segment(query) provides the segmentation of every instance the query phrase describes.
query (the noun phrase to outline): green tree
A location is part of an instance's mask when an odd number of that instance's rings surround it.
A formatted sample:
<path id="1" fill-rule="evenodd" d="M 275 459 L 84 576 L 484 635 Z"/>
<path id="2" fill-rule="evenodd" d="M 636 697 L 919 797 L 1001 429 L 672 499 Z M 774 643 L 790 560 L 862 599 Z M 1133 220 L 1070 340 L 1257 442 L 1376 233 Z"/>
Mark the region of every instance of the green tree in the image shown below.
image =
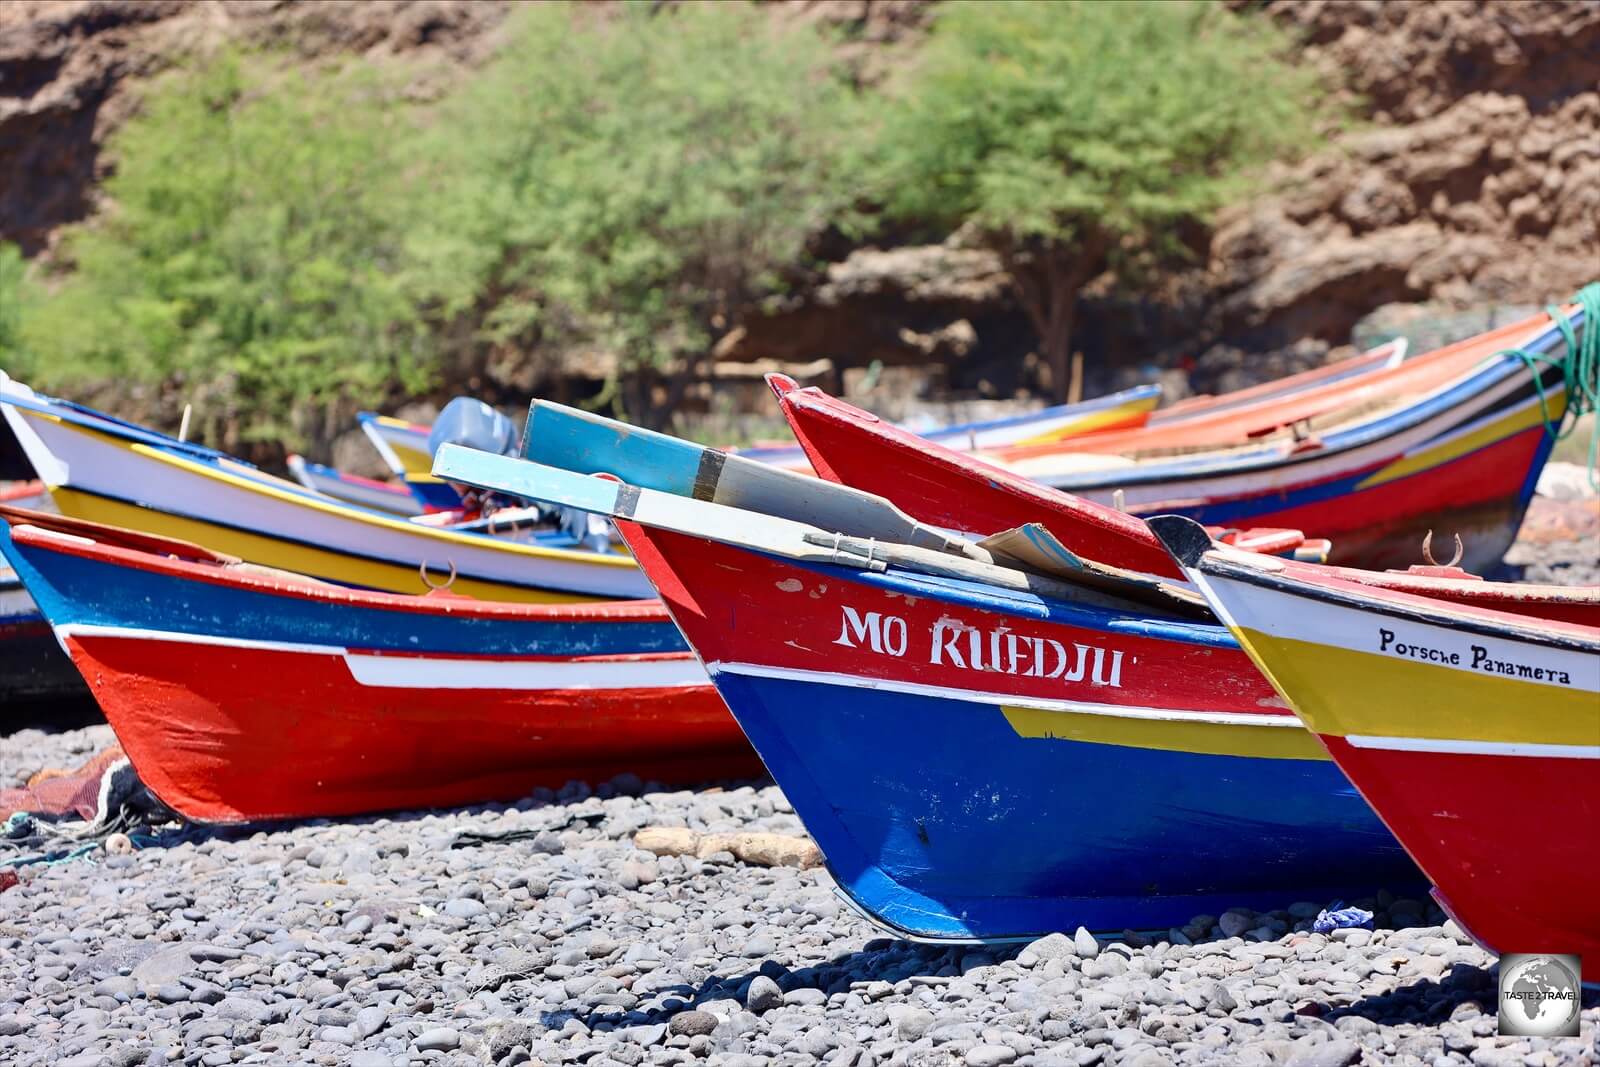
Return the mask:
<path id="1" fill-rule="evenodd" d="M 267 58 L 226 54 L 159 80 L 111 145 L 118 168 L 104 187 L 113 206 L 69 235 L 65 259 L 72 269 L 53 281 L 49 297 L 24 309 L 19 338 L 46 384 L 98 379 L 177 383 L 195 403 L 204 436 L 325 444 L 342 426 L 352 403 L 380 398 L 395 380 L 414 389 L 424 384 L 430 364 L 404 287 L 402 222 L 397 202 L 403 132 L 383 86 L 365 72 L 296 74 L 277 69 Z"/>
<path id="2" fill-rule="evenodd" d="M 566 5 L 535 5 L 521 11 L 504 51 L 443 110 L 428 158 L 439 161 L 417 258 L 425 265 L 435 312 L 471 329 L 473 345 L 524 360 L 590 350 L 616 357 L 609 381 L 631 416 L 657 422 L 671 412 L 716 339 L 734 326 L 734 310 L 781 290 L 813 235 L 844 217 L 854 195 L 845 148 L 856 135 L 854 93 L 831 74 L 828 44 L 809 28 L 782 28 L 747 4 L 658 9 L 637 5 L 609 14 Z"/>
<path id="3" fill-rule="evenodd" d="M 1125 279 L 1182 254 L 1181 231 L 1242 190 L 1265 162 L 1310 143 L 1319 91 L 1315 75 L 1284 60 L 1285 38 L 1262 18 L 1236 16 L 1216 5 L 1166 0 L 1021 2 L 953 3 L 941 9 L 925 52 L 886 107 L 879 172 L 886 207 L 893 217 L 966 229 L 1004 258 L 1020 305 L 1036 330 L 1057 396 L 1066 396 L 1068 361 L 1079 291 L 1109 268 Z"/>

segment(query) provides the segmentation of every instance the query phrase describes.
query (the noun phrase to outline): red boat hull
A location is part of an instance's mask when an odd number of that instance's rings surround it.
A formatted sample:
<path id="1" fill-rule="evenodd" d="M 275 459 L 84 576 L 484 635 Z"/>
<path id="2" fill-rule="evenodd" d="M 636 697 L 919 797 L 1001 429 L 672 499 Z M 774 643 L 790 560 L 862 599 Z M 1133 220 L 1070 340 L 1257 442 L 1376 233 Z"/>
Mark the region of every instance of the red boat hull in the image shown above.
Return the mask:
<path id="1" fill-rule="evenodd" d="M 162 800 L 192 819 L 211 822 L 326 816 L 516 799 L 538 786 L 558 787 L 572 779 L 599 782 L 626 771 L 667 784 L 760 775 L 762 766 L 711 685 L 631 689 L 384 689 L 361 685 L 340 657 L 269 649 L 207 647 L 202 657 L 190 642 L 79 635 L 66 644 L 143 779 Z"/>
<path id="2" fill-rule="evenodd" d="M 1579 886 L 1600 884 L 1600 853 L 1593 836 L 1600 823 L 1600 778 L 1588 761 L 1357 748 L 1338 735 L 1318 735 L 1344 771 L 1434 882 L 1442 905 L 1454 916 L 1469 916 L 1470 934 L 1493 951 L 1578 953 L 1587 959 L 1600 959 L 1600 900 L 1575 891 Z"/>

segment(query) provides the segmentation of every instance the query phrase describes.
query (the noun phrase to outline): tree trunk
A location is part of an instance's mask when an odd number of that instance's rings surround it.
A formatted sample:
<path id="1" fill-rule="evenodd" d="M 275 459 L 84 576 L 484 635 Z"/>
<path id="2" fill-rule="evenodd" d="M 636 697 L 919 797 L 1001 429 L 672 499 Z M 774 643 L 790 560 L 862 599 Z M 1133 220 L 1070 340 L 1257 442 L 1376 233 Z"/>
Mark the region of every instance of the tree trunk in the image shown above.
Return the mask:
<path id="1" fill-rule="evenodd" d="M 1001 254 L 1020 304 L 1038 335 L 1040 355 L 1050 369 L 1051 393 L 1056 403 L 1066 403 L 1069 397 L 1071 341 L 1076 318 L 1079 290 L 1101 270 L 1105 243 L 1096 235 L 1079 248 L 1050 247 L 1025 257 L 1010 249 L 1002 249 Z"/>

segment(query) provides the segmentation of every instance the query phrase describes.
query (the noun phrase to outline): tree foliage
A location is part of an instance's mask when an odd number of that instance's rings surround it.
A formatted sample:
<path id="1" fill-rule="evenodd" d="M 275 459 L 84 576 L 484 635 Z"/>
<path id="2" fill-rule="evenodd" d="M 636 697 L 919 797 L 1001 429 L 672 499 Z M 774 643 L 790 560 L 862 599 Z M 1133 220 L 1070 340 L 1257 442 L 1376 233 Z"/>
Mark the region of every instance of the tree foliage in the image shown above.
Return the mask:
<path id="1" fill-rule="evenodd" d="M 1265 19 L 1235 16 L 1216 5 L 1172 0 L 1125 0 L 1117 2 L 954 2 L 942 9 L 921 60 L 887 106 L 878 162 L 885 202 L 892 215 L 952 229 L 964 225 L 1003 255 L 1052 366 L 1055 388 L 1062 392 L 1077 291 L 1108 268 L 1126 275 L 1181 252 L 1181 228 L 1243 190 L 1264 163 L 1310 144 L 1319 93 L 1315 75 L 1282 59 L 1286 41 Z"/>
<path id="2" fill-rule="evenodd" d="M 630 412 L 645 419 L 671 409 L 689 368 L 731 324 L 733 309 L 783 289 L 785 274 L 803 263 L 808 237 L 846 217 L 854 193 L 845 145 L 856 132 L 854 96 L 829 71 L 831 56 L 823 38 L 806 28 L 783 29 L 750 5 L 698 5 L 652 14 L 638 4 L 609 19 L 562 4 L 525 8 L 507 48 L 445 111 L 430 156 L 440 161 L 418 258 L 445 313 L 468 318 L 484 345 L 606 352 L 617 357 Z"/>
<path id="3" fill-rule="evenodd" d="M 19 348 L 48 386 L 87 378 L 182 382 L 196 403 L 203 427 L 237 426 L 245 437 L 287 439 L 293 444 L 324 437 L 322 412 L 349 412 L 338 402 L 352 395 L 369 396 L 394 379 L 418 388 L 427 370 L 401 274 L 404 232 L 395 197 L 400 173 L 394 117 L 381 86 L 369 77 L 283 73 L 266 62 L 227 54 L 161 81 L 113 142 L 117 170 L 104 187 L 114 206 L 94 224 L 76 228 L 65 247 L 71 271 L 21 319 Z"/>

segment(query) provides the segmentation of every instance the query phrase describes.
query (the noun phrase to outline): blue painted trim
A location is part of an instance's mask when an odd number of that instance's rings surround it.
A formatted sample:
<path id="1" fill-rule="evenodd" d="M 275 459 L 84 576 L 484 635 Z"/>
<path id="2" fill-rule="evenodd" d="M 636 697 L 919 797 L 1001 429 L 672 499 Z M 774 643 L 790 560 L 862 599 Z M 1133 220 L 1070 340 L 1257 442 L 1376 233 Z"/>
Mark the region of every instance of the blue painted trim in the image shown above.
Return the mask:
<path id="1" fill-rule="evenodd" d="M 320 599 L 186 579 L 14 543 L 8 526 L 0 522 L 0 552 L 9 560 L 52 625 L 85 624 L 250 640 L 326 645 L 335 648 L 466 655 L 565 656 L 678 652 L 688 647 L 671 621 L 569 621 L 542 619 L 535 609 L 524 616 L 493 618 L 415 612 L 338 599 Z"/>

